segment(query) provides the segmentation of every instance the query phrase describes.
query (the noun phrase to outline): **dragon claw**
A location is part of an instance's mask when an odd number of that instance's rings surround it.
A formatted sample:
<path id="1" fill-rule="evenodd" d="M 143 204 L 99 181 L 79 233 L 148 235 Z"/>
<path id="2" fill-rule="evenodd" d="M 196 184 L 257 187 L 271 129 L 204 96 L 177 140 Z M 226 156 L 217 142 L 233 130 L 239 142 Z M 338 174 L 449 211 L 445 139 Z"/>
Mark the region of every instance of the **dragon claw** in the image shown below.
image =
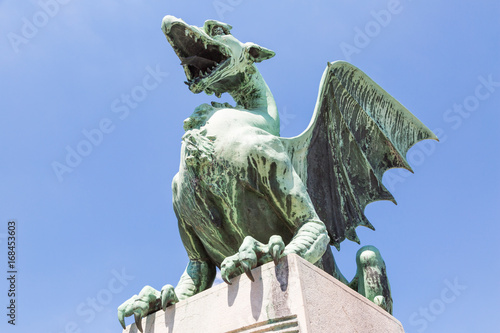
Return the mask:
<path id="1" fill-rule="evenodd" d="M 242 261 L 241 264 L 242 267 L 245 273 L 252 282 L 256 281 L 255 280 L 251 272 L 251 266 L 246 263 L 247 262 Z"/>
<path id="2" fill-rule="evenodd" d="M 137 329 L 142 333 L 143 332 L 142 323 L 142 317 L 140 313 L 136 312 L 134 312 L 134 318 Z"/>
<path id="3" fill-rule="evenodd" d="M 226 275 L 222 275 L 222 277 L 223 281 L 229 285 L 233 285 L 232 284 Z"/>
<path id="4" fill-rule="evenodd" d="M 274 235 L 270 237 L 269 242 L 269 252 L 276 266 L 277 264 L 278 266 L 278 262 L 285 249 L 285 245 L 281 237 L 282 236 Z"/>
<path id="5" fill-rule="evenodd" d="M 230 275 L 233 273 L 235 266 L 233 258 L 234 256 L 232 257 L 227 257 L 223 262 L 221 265 L 221 277 L 223 281 L 229 285 L 233 285 L 230 281 Z"/>
<path id="6" fill-rule="evenodd" d="M 167 306 L 179 302 L 179 300 L 172 285 L 166 285 L 162 288 L 161 293 L 161 306 L 164 311 L 165 311 Z"/>
<path id="7" fill-rule="evenodd" d="M 122 327 L 126 330 L 125 317 L 130 317 L 133 313 L 134 317 L 135 323 L 139 331 L 143 333 L 142 322 L 142 318 L 150 313 L 158 310 L 156 303 L 161 297 L 160 292 L 149 286 L 145 286 L 138 295 L 133 296 L 118 307 L 118 319 Z"/>
<path id="8" fill-rule="evenodd" d="M 255 280 L 251 270 L 256 267 L 273 260 L 276 266 L 285 249 L 285 244 L 280 236 L 275 235 L 270 237 L 268 244 L 264 244 L 249 236 L 245 237 L 243 242 L 239 249 L 239 252 L 232 256 L 225 258 L 221 266 L 221 277 L 226 283 L 231 284 L 228 279 L 231 277 L 244 272 L 253 283 Z"/>
<path id="9" fill-rule="evenodd" d="M 120 308 L 118 311 L 118 318 L 120 323 L 124 330 L 125 328 L 126 330 L 125 319 L 124 312 L 120 311 Z"/>
<path id="10" fill-rule="evenodd" d="M 281 255 L 279 248 L 277 246 L 273 246 L 270 252 L 273 259 L 275 265 L 278 265 L 279 257 L 280 259 L 280 253 Z"/>
<path id="11" fill-rule="evenodd" d="M 381 295 L 379 295 L 374 297 L 373 302 L 382 308 L 387 311 L 389 311 L 389 308 L 386 301 L 385 297 Z"/>

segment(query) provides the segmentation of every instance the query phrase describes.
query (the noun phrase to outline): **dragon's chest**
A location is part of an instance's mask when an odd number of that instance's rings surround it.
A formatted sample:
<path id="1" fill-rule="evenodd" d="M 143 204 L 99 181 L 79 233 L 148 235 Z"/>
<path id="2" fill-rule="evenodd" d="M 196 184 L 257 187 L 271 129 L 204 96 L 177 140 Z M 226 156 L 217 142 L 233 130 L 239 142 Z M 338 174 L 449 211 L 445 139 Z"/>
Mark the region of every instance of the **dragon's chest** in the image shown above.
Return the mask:
<path id="1" fill-rule="evenodd" d="M 235 229 L 235 224 L 244 223 L 249 218 L 254 219 L 262 214 L 262 220 L 270 221 L 275 219 L 274 210 L 269 207 L 269 201 L 263 194 L 258 192 L 259 186 L 260 172 L 265 169 L 258 167 L 264 159 L 260 156 L 261 152 L 270 149 L 276 142 L 277 138 L 252 123 L 252 118 L 240 120 L 236 119 L 234 110 L 218 110 L 212 114 L 208 112 L 204 118 L 202 110 L 198 110 L 197 114 L 187 119 L 185 123 L 186 132 L 182 139 L 180 170 L 174 181 L 174 205 L 184 221 L 189 224 L 191 228 L 204 235 L 210 234 L 217 235 L 224 230 L 228 232 Z"/>
<path id="2" fill-rule="evenodd" d="M 255 177 L 249 180 L 249 175 L 255 175 L 258 170 L 250 170 L 253 166 L 248 164 L 248 159 L 251 154 L 248 148 L 253 146 L 252 141 L 256 136 L 251 130 L 241 131 L 236 135 L 229 130 L 216 136 L 208 135 L 207 128 L 188 130 L 184 136 L 181 151 L 181 160 L 179 172 L 174 182 L 174 197 L 179 203 L 186 207 L 185 214 L 201 214 L 205 217 L 210 216 L 209 220 L 217 225 L 218 216 L 228 216 L 239 210 L 244 201 L 244 197 L 250 183 L 255 183 Z M 207 219 L 193 216 L 189 220 L 205 220 Z"/>

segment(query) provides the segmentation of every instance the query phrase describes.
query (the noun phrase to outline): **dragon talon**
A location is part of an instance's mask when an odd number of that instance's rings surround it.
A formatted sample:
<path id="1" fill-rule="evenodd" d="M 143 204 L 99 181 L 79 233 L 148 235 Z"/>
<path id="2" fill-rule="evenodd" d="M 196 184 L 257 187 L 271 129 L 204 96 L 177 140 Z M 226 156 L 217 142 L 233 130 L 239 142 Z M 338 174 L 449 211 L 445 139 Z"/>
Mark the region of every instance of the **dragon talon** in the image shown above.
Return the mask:
<path id="1" fill-rule="evenodd" d="M 271 249 L 271 251 L 270 252 L 273 259 L 275 265 L 277 266 L 282 253 L 282 251 L 279 247 L 279 245 L 274 245 Z"/>
<path id="2" fill-rule="evenodd" d="M 226 269 L 224 263 L 221 267 L 221 277 L 223 281 L 229 285 L 233 285 L 232 284 L 229 280 L 229 276 L 227 268 Z"/>
<path id="3" fill-rule="evenodd" d="M 163 296 L 163 292 L 161 298 L 161 306 L 164 312 L 166 310 L 168 303 L 166 297 Z"/>
<path id="4" fill-rule="evenodd" d="M 142 316 L 136 312 L 134 312 L 134 318 L 137 329 L 142 333 L 143 333 L 142 322 Z"/>
<path id="5" fill-rule="evenodd" d="M 255 280 L 251 272 L 251 268 L 247 263 L 243 262 L 241 262 L 241 266 L 242 266 L 245 272 L 245 273 L 252 282 L 256 281 Z"/>
<path id="6" fill-rule="evenodd" d="M 232 284 L 226 275 L 222 275 L 222 280 L 229 285 L 233 285 Z"/>
<path id="7" fill-rule="evenodd" d="M 163 287 L 161 291 L 160 298 L 161 303 L 161 307 L 165 312 L 168 303 L 167 300 L 167 294 L 165 290 L 164 291 L 165 287 Z"/>
<path id="8" fill-rule="evenodd" d="M 250 270 L 245 270 L 245 273 L 252 282 L 255 282 L 255 280 Z"/>
<path id="9" fill-rule="evenodd" d="M 125 328 L 126 330 L 125 319 L 124 312 L 120 311 L 118 311 L 118 318 L 120 323 L 124 330 Z"/>
<path id="10" fill-rule="evenodd" d="M 275 247 L 272 247 L 271 252 L 270 250 L 271 256 L 275 265 L 279 264 L 278 263 L 279 258 Z"/>
<path id="11" fill-rule="evenodd" d="M 385 297 L 384 297 L 380 295 L 375 297 L 374 298 L 373 302 L 379 306 L 385 309 L 387 308 L 386 304 Z"/>
<path id="12" fill-rule="evenodd" d="M 166 285 L 162 288 L 160 296 L 161 300 L 161 306 L 164 311 L 166 310 L 167 306 L 174 304 L 178 302 L 179 302 L 177 295 L 176 295 L 174 287 L 171 285 Z"/>

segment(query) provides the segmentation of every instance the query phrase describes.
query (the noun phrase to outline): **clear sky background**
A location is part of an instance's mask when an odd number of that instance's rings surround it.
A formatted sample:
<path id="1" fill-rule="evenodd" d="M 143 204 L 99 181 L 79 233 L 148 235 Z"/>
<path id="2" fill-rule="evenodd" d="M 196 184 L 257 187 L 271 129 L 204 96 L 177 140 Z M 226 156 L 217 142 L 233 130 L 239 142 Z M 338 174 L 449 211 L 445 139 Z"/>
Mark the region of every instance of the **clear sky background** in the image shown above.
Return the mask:
<path id="1" fill-rule="evenodd" d="M 357 228 L 362 245 L 377 245 L 385 259 L 393 292 L 395 317 L 402 322 L 407 332 L 497 332 L 499 324 L 500 270 L 499 260 L 500 170 L 500 102 L 500 4 L 496 1 L 405 0 L 361 1 L 115 1 L 22 1 L 0 0 L 0 247 L 0 319 L 0 332 L 121 332 L 115 308 L 147 284 L 159 289 L 166 283 L 176 284 L 187 263 L 171 204 L 171 180 L 178 168 L 183 122 L 197 105 L 217 99 L 213 96 L 191 94 L 184 84 L 185 75 L 159 26 L 166 13 L 183 18 L 188 24 L 202 25 L 205 19 L 217 19 L 233 25 L 233 34 L 243 42 L 251 41 L 276 51 L 276 57 L 257 65 L 276 98 L 282 120 L 282 136 L 294 136 L 302 132 L 309 123 L 317 96 L 319 82 L 327 61 L 346 60 L 357 66 L 401 102 L 441 138 L 440 144 L 430 141 L 416 145 L 407 156 L 416 174 L 395 170 L 386 173 L 384 181 L 399 203 L 379 202 L 369 205 L 365 212 L 378 231 Z M 6 235 L 9 218 L 18 220 L 18 288 L 16 328 L 7 325 Z M 343 274 L 349 279 L 355 274 L 355 254 L 360 246 L 345 240 L 339 253 L 333 250 Z M 129 106 L 122 100 L 126 95 L 133 96 Z M 67 157 L 79 149 L 85 156 Z M 219 100 L 233 103 L 227 93 Z M 94 144 L 85 136 L 93 132 Z"/>

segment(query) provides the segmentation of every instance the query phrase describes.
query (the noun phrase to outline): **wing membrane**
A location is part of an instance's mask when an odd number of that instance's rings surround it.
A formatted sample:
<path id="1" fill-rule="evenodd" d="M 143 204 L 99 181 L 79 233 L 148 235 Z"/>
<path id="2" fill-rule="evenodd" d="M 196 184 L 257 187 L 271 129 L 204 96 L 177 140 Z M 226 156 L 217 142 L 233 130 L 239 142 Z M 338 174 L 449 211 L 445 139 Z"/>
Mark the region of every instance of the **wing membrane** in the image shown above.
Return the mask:
<path id="1" fill-rule="evenodd" d="M 395 200 L 382 183 L 382 176 L 386 170 L 397 167 L 411 170 L 406 158 L 406 153 L 411 146 L 424 139 L 437 139 L 435 135 L 403 106 L 359 69 L 349 63 L 339 61 L 329 64 L 323 75 L 313 118 L 307 129 L 298 137 L 282 140 L 290 155 L 295 169 L 305 184 L 319 216 L 328 228 L 332 245 L 338 247 L 345 238 L 360 243 L 354 228 L 361 225 L 374 229 L 364 214 L 365 205 L 378 200 Z"/>

